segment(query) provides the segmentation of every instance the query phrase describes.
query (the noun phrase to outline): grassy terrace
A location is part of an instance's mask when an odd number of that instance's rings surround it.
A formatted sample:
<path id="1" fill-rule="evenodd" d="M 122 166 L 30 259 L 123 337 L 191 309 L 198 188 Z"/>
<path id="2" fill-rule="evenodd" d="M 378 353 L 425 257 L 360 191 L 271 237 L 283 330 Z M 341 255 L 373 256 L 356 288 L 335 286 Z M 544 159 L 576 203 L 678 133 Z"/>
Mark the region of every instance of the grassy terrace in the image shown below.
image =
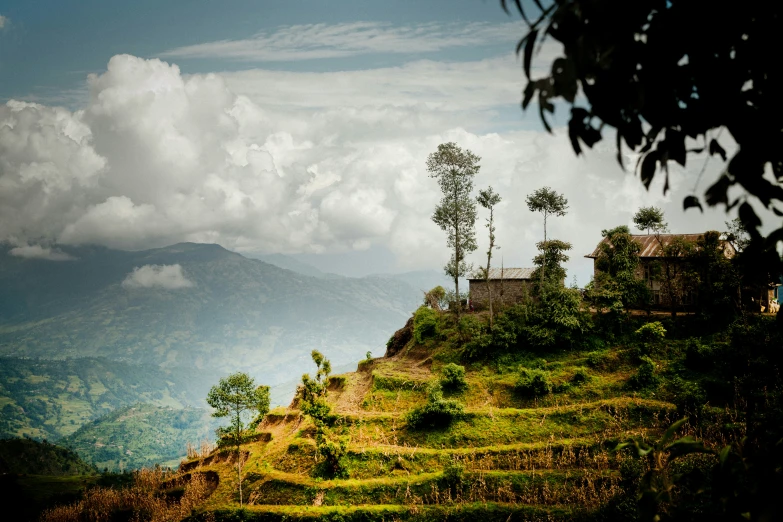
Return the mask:
<path id="1" fill-rule="evenodd" d="M 553 520 L 590 519 L 621 490 L 623 464 L 630 457 L 612 451 L 616 444 L 631 437 L 654 440 L 679 416 L 672 394 L 664 384 L 642 387 L 630 385 L 642 359 L 637 346 L 620 346 L 588 350 L 560 350 L 542 357 L 521 356 L 474 362 L 460 360 L 459 343 L 449 334 L 418 344 L 412 339 L 396 356 L 361 362 L 356 372 L 332 377 L 327 398 L 335 415 L 332 429 L 347 442 L 338 476 L 324 475 L 312 420 L 295 407 L 272 410 L 259 429 L 269 434 L 264 441 L 246 444 L 243 484 L 247 505 L 241 520 L 307 520 L 322 517 L 327 520 L 473 520 L 480 515 L 482 520 Z M 446 400 L 458 400 L 465 409 L 445 425 L 427 428 L 410 425 L 409 411 L 427 404 L 432 385 L 440 380 L 447 365 L 455 361 L 465 366 L 465 388 L 443 392 Z M 217 521 L 239 516 L 235 459 L 227 450 L 187 463 L 187 469 L 217 471 L 221 482 L 197 517 L 215 516 Z M 544 372 L 549 380 L 548 392 L 534 397 L 520 392 L 519 378 L 527 370 Z M 675 340 L 655 354 L 657 375 L 666 376 L 675 366 L 684 342 Z"/>

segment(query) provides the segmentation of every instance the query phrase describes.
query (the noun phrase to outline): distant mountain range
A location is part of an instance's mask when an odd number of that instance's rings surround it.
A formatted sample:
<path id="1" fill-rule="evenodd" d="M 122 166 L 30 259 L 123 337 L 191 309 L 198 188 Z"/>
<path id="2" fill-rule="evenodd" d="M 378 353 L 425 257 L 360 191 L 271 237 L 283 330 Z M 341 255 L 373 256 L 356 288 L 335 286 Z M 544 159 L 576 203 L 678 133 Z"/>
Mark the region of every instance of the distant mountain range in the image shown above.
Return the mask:
<path id="1" fill-rule="evenodd" d="M 0 246 L 0 356 L 56 358 L 73 357 L 104 357 L 115 360 L 171 367 L 196 367 L 225 372 L 242 370 L 265 376 L 263 380 L 271 385 L 295 377 L 308 363 L 311 349 L 323 350 L 337 364 L 360 360 L 368 349 L 380 354 L 389 336 L 406 320 L 421 301 L 421 291 L 396 277 L 312 277 L 234 253 L 217 245 L 184 243 L 158 249 L 132 252 L 96 247 L 60 248 L 67 260 L 56 261 L 10 255 L 10 246 Z"/>

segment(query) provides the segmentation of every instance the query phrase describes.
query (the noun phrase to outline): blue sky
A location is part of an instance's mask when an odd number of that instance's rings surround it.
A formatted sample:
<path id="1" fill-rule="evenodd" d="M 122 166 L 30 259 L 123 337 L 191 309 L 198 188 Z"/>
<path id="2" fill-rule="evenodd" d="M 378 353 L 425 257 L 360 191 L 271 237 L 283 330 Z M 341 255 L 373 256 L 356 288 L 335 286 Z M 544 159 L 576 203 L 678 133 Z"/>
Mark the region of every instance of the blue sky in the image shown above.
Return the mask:
<path id="1" fill-rule="evenodd" d="M 281 27 L 314 24 L 344 24 L 354 22 L 380 22 L 391 27 L 415 24 L 461 22 L 509 23 L 516 20 L 505 14 L 498 3 L 478 0 L 438 1 L 304 1 L 297 2 L 236 0 L 225 1 L 141 0 L 130 2 L 91 0 L 44 0 L 32 2 L 13 0 L 5 3 L 0 13 L 9 20 L 0 40 L 0 66 L 4 79 L 0 93 L 1 99 L 41 97 L 56 99 L 59 93 L 82 88 L 87 74 L 101 72 L 112 55 L 125 53 L 147 58 L 158 57 L 167 50 L 213 41 L 250 39 L 259 33 L 272 33 Z M 282 61 L 259 59 L 248 60 L 224 59 L 218 57 L 177 59 L 183 73 L 243 70 L 262 64 L 265 68 L 301 71 L 335 71 L 399 65 L 416 57 L 450 61 L 480 58 L 509 51 L 508 40 L 474 47 L 455 47 L 423 53 L 409 52 L 394 53 L 390 52 L 365 53 L 343 58 Z"/>
<path id="2" fill-rule="evenodd" d="M 589 153 L 576 158 L 565 135 L 566 107 L 558 105 L 554 136 L 543 132 L 534 104 L 526 115 L 518 107 L 525 79 L 513 50 L 524 28 L 517 15 L 509 17 L 496 1 L 310 1 L 306 2 L 196 1 L 58 1 L 8 1 L 0 5 L 0 238 L 18 246 L 18 252 L 62 261 L 57 245 L 91 243 L 126 249 L 154 248 L 181 241 L 212 242 L 246 254 L 279 252 L 298 256 L 324 269 L 350 275 L 441 268 L 448 259 L 444 233 L 429 220 L 440 195 L 424 164 L 438 144 L 451 140 L 482 157 L 476 189 L 491 185 L 504 197 L 496 212 L 499 255 L 507 267 L 529 267 L 542 233 L 542 219 L 525 208 L 525 196 L 545 184 L 566 195 L 571 207 L 567 216 L 548 222 L 549 235 L 574 244 L 567 270 L 582 286 L 590 280 L 593 265 L 582 256 L 592 251 L 603 229 L 630 222 L 640 205 L 662 206 L 674 233 L 722 229 L 727 218 L 721 209 L 682 213 L 682 196 L 704 190 L 722 167 L 711 159 L 697 187 L 694 182 L 705 161 L 697 157 L 684 169 L 672 169 L 672 192 L 663 196 L 659 180 L 646 192 L 637 178 L 617 165 L 612 132 Z M 533 68 L 534 77 L 543 76 L 560 49 L 550 42 L 542 47 Z M 472 260 L 481 263 L 487 246 L 481 211 L 477 231 L 479 247 Z M 627 152 L 624 162 L 632 167 L 637 157 Z M 724 132 L 724 147 L 733 146 Z"/>

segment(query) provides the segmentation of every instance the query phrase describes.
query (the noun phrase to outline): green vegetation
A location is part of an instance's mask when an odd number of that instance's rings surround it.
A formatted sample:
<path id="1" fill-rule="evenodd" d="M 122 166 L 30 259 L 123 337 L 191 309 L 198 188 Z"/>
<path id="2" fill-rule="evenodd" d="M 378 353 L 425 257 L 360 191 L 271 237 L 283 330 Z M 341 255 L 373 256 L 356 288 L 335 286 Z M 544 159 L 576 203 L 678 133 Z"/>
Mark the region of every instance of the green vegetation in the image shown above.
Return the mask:
<path id="1" fill-rule="evenodd" d="M 435 429 L 446 428 L 454 421 L 461 418 L 464 413 L 464 407 L 462 403 L 454 399 L 445 399 L 440 385 L 434 385 L 428 391 L 428 399 L 425 405 L 415 408 L 408 413 L 405 420 L 410 428 L 414 430 L 421 429 Z"/>
<path id="2" fill-rule="evenodd" d="M 269 386 L 256 386 L 253 379 L 245 373 L 239 372 L 220 379 L 219 384 L 212 387 L 207 396 L 207 403 L 216 410 L 211 415 L 218 418 L 229 417 L 231 422 L 229 426 L 218 428 L 219 444 L 234 446 L 236 454 L 239 499 L 240 507 L 243 503 L 242 484 L 242 457 L 240 451 L 241 445 L 255 430 L 255 425 L 261 422 L 269 410 L 270 403 Z M 255 413 L 255 418 L 250 424 L 246 425 L 245 415 Z"/>
<path id="3" fill-rule="evenodd" d="M 137 404 L 118 409 L 81 427 L 74 433 L 62 439 L 59 443 L 76 451 L 82 459 L 101 470 L 120 471 L 149 467 L 159 464 L 166 467 L 176 467 L 185 457 L 188 443 L 197 444 L 201 441 L 211 439 L 217 425 L 206 408 L 176 408 L 162 407 L 146 404 Z"/>
<path id="4" fill-rule="evenodd" d="M 137 403 L 148 403 L 162 407 L 181 408 L 190 405 L 201 405 L 208 388 L 204 383 L 211 373 L 194 369 L 171 368 L 165 369 L 151 366 L 135 365 L 98 358 L 68 359 L 55 361 L 49 360 L 1 358 L 0 366 L 0 437 L 30 437 L 55 441 L 73 433 L 81 426 L 113 411 Z"/>
<path id="5" fill-rule="evenodd" d="M 414 337 L 417 343 L 422 344 L 426 339 L 434 337 L 438 334 L 438 315 L 436 311 L 426 306 L 421 306 L 415 311 L 413 318 L 413 331 Z"/>
<path id="6" fill-rule="evenodd" d="M 73 475 L 86 475 L 96 473 L 97 469 L 83 461 L 73 450 L 48 443 L 47 441 L 40 442 L 29 439 L 0 439 L 0 474 L 17 474 L 54 476 Z"/>
<path id="7" fill-rule="evenodd" d="M 428 156 L 426 165 L 429 175 L 437 180 L 443 197 L 435 209 L 431 219 L 447 234 L 447 246 L 453 250 L 450 260 L 444 267 L 445 274 L 453 279 L 455 288 L 455 307 L 458 317 L 461 310 L 461 295 L 459 289 L 459 279 L 466 276 L 473 267 L 466 262 L 466 256 L 477 249 L 475 234 L 475 222 L 477 218 L 476 201 L 471 194 L 473 187 L 473 179 L 480 169 L 480 158 L 468 150 L 462 150 L 454 141 L 438 145 L 437 151 Z"/>

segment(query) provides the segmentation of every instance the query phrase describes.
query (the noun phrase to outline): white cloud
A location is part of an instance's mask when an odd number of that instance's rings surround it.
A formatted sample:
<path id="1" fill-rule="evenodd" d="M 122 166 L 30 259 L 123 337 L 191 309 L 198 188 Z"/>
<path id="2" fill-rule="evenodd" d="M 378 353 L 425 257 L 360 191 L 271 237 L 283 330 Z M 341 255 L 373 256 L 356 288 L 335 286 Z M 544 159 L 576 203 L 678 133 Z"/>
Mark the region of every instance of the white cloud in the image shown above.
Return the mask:
<path id="1" fill-rule="evenodd" d="M 659 179 L 647 193 L 634 175 L 622 173 L 614 158 L 614 141 L 609 133 L 596 149 L 577 159 L 562 129 L 553 137 L 536 130 L 486 131 L 498 118 L 523 119 L 518 104 L 523 78 L 512 57 L 458 64 L 417 62 L 398 68 L 344 73 L 276 73 L 267 71 L 183 76 L 175 65 L 123 55 L 112 58 L 105 73 L 89 77 L 90 102 L 78 112 L 13 101 L 0 108 L 0 240 L 15 238 L 18 245 L 45 240 L 63 244 L 97 243 L 117 248 L 144 249 L 183 241 L 214 242 L 241 252 L 342 252 L 379 247 L 390 249 L 401 268 L 440 268 L 449 258 L 444 235 L 429 219 L 440 196 L 437 183 L 426 175 L 425 160 L 443 141 L 454 141 L 482 157 L 477 189 L 492 184 L 504 199 L 497 211 L 498 260 L 509 266 L 529 266 L 543 231 L 540 217 L 526 210 L 525 195 L 546 184 L 568 197 L 572 207 L 567 217 L 549 220 L 551 235 L 575 244 L 568 270 L 586 283 L 593 268 L 582 256 L 593 250 L 602 229 L 631 222 L 631 215 L 640 205 L 662 205 L 674 231 L 689 232 L 723 227 L 723 209 L 683 213 L 680 205 L 702 165 L 701 159 L 690 160 L 688 170 L 672 169 L 672 192 L 664 198 Z M 722 165 L 711 161 L 697 194 L 707 187 Z M 478 223 L 479 248 L 472 260 L 482 262 L 486 230 Z"/>
<path id="2" fill-rule="evenodd" d="M 189 280 L 184 276 L 181 265 L 175 264 L 173 265 L 145 265 L 141 267 L 137 267 L 130 273 L 127 276 L 122 283 L 123 287 L 129 289 L 151 288 L 176 289 L 186 288 L 194 286 L 193 282 Z"/>
<path id="3" fill-rule="evenodd" d="M 47 247 L 43 247 L 40 245 L 24 245 L 13 248 L 9 252 L 10 255 L 23 258 L 34 259 L 41 259 L 53 261 L 67 261 L 77 259 L 72 256 L 56 248 Z"/>
<path id="4" fill-rule="evenodd" d="M 6 26 L 10 24 L 10 22 L 9 18 L 3 15 L 0 15 L 0 30 L 4 29 Z"/>
<path id="5" fill-rule="evenodd" d="M 414 54 L 439 51 L 452 48 L 509 43 L 521 38 L 522 26 L 518 23 L 491 24 L 484 22 L 456 23 L 432 23 L 404 26 L 394 26 L 388 23 L 374 22 L 351 22 L 353 23 L 296 25 L 281 27 L 272 32 L 259 32 L 249 39 L 215 41 L 176 48 L 160 53 L 163 58 L 220 58 L 247 61 L 286 62 L 302 60 L 334 58 L 377 53 Z"/>

